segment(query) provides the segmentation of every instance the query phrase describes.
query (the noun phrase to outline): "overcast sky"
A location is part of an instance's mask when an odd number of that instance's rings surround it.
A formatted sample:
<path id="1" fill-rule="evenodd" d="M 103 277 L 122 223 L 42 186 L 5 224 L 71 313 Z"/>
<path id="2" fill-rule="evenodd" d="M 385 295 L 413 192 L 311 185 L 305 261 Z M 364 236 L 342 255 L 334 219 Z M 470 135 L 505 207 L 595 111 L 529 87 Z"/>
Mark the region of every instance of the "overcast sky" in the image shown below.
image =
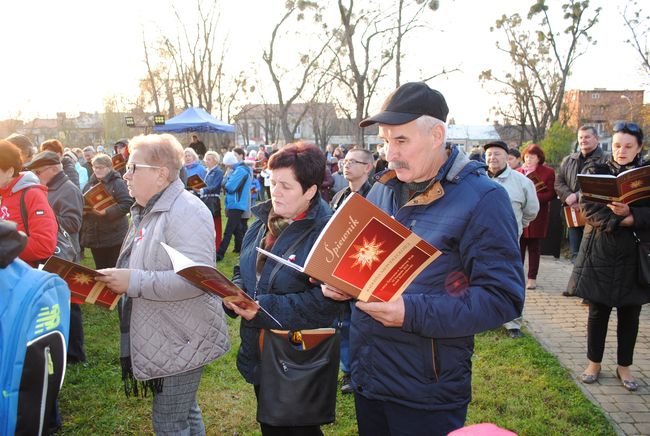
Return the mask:
<path id="1" fill-rule="evenodd" d="M 102 111 L 105 97 L 112 95 L 137 96 L 138 81 L 146 72 L 143 62 L 142 31 L 151 39 L 175 25 L 172 3 L 184 14 L 195 3 L 191 0 L 128 0 L 97 1 L 65 0 L 59 1 L 24 0 L 0 2 L 0 34 L 4 63 L 0 80 L 0 119 L 15 117 L 28 118 L 32 116 L 53 117 L 58 110 L 70 113 Z M 532 1 L 506 0 L 491 2 L 476 0 L 440 0 L 440 10 L 428 16 L 428 28 L 409 38 L 405 51 L 404 80 L 416 80 L 445 68 L 457 68 L 461 71 L 428 83 L 446 96 L 452 117 L 460 124 L 483 124 L 492 117 L 489 110 L 497 100 L 477 79 L 481 71 L 490 68 L 496 71 L 509 68 L 509 59 L 495 48 L 495 41 L 502 36 L 499 32 L 490 32 L 490 27 L 503 13 L 526 12 Z M 628 35 L 619 14 L 626 1 L 591 0 L 594 5 L 602 6 L 600 21 L 591 34 L 599 42 L 577 61 L 567 88 L 645 89 L 648 102 L 649 80 L 638 70 L 639 61 L 632 48 L 624 42 Z M 271 28 L 284 11 L 284 0 L 223 0 L 222 26 L 229 27 L 230 48 L 229 62 L 267 80 L 268 71 L 259 65 L 262 47 L 267 44 Z M 377 109 L 389 89 L 382 89 L 373 106 Z M 564 0 L 549 0 L 549 4 L 559 7 Z"/>

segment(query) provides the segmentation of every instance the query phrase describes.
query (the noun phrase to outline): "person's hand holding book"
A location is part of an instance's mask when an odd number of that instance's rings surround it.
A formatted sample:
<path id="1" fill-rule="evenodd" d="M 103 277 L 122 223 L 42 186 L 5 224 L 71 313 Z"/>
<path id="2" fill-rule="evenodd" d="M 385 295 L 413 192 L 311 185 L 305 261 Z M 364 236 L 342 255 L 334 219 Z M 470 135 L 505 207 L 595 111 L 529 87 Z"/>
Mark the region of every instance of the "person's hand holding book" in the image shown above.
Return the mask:
<path id="1" fill-rule="evenodd" d="M 338 301 L 346 301 L 352 299 L 351 296 L 336 288 L 326 284 L 321 284 L 321 289 L 325 297 Z M 309 279 L 312 280 L 314 279 Z"/>
<path id="2" fill-rule="evenodd" d="M 358 301 L 354 304 L 357 308 L 365 312 L 374 319 L 381 323 L 386 327 L 402 327 L 404 322 L 405 310 L 404 302 L 402 296 L 392 302 L 364 302 Z"/>
<path id="3" fill-rule="evenodd" d="M 129 284 L 131 269 L 126 269 L 108 268 L 97 271 L 104 275 L 100 276 L 97 276 L 96 279 L 98 281 L 104 282 L 112 291 L 118 294 L 123 294 L 127 291 Z"/>
<path id="4" fill-rule="evenodd" d="M 239 306 L 234 302 L 223 299 L 223 305 L 227 308 L 248 321 L 252 320 L 257 314 L 259 310 L 259 306 L 251 306 L 247 307 Z"/>

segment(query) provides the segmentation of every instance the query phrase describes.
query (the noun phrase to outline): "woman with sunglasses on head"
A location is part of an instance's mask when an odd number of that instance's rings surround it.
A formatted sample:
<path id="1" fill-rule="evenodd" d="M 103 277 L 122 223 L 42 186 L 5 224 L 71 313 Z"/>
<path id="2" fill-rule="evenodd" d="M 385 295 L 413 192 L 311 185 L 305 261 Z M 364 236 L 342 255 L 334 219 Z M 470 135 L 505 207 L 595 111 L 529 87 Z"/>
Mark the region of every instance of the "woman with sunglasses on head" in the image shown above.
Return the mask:
<path id="1" fill-rule="evenodd" d="M 644 241 L 650 241 L 650 200 L 644 199 L 628 204 L 616 202 L 605 204 L 581 199 L 580 204 L 586 223 L 583 239 L 568 286 L 568 291 L 589 301 L 589 312 L 587 330 L 588 352 L 589 364 L 580 378 L 583 383 L 590 384 L 598 380 L 599 376 L 611 310 L 616 307 L 618 320 L 617 331 L 617 363 L 616 374 L 627 391 L 637 391 L 638 385 L 630 371 L 638 329 L 641 306 L 650 301 L 650 289 L 637 281 L 638 253 L 634 234 Z M 643 131 L 635 123 L 616 123 L 612 140 L 612 156 L 607 162 L 588 166 L 583 172 L 589 174 L 607 174 L 616 176 L 624 171 L 642 166 Z"/>
<path id="2" fill-rule="evenodd" d="M 100 270 L 104 275 L 97 278 L 117 293 L 125 295 L 120 313 L 120 357 L 125 390 L 138 394 L 138 380 L 145 396 L 148 387 L 153 391 L 152 419 L 154 432 L 158 435 L 205 434 L 204 424 L 196 396 L 204 366 L 224 354 L 230 347 L 225 317 L 220 300 L 200 290 L 174 272 L 171 261 L 161 243 L 166 243 L 197 263 L 215 264 L 214 227 L 211 213 L 198 197 L 185 190 L 179 175 L 183 157 L 182 146 L 171 134 L 137 136 L 129 142 L 131 149 L 124 176 L 130 195 L 136 200 L 131 210 L 132 221 L 120 251 L 116 269 Z"/>

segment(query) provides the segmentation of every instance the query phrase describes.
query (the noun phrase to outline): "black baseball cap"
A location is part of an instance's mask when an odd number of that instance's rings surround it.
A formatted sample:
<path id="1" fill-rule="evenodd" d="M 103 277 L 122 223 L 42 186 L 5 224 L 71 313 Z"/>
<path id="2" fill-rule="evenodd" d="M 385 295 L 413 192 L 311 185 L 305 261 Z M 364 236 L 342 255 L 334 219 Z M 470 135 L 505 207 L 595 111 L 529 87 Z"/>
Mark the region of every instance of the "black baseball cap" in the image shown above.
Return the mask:
<path id="1" fill-rule="evenodd" d="M 403 85 L 398 88 L 389 95 L 385 101 L 379 113 L 360 122 L 359 127 L 365 127 L 378 123 L 392 125 L 401 125 L 412 121 L 423 115 L 428 115 L 445 122 L 449 111 L 444 97 L 439 91 L 432 89 L 423 82 L 411 82 Z"/>
<path id="2" fill-rule="evenodd" d="M 509 150 L 508 146 L 505 142 L 501 141 L 494 141 L 488 143 L 483 146 L 484 150 L 486 150 L 491 147 L 497 147 L 502 148 L 507 154 Z"/>

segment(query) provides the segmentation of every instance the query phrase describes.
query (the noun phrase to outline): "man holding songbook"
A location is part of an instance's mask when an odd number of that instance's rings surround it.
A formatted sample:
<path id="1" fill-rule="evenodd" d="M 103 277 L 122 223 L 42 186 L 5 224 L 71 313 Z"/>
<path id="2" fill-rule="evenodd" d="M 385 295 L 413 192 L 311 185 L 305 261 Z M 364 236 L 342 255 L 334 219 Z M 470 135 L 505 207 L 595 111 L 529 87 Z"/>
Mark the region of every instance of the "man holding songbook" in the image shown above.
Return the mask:
<path id="1" fill-rule="evenodd" d="M 564 158 L 556 175 L 554 186 L 556 192 L 565 207 L 571 207 L 577 215 L 580 208 L 579 205 L 580 188 L 577 176 L 588 164 L 605 162 L 609 156 L 603 152 L 599 145 L 598 134 L 594 126 L 584 125 L 578 129 L 578 141 L 579 151 L 571 154 Z M 568 233 L 572 263 L 577 255 L 583 235 L 584 227 L 576 226 L 573 227 L 569 226 Z"/>
<path id="2" fill-rule="evenodd" d="M 379 135 L 384 141 L 389 171 L 379 174 L 367 198 L 427 242 L 441 251 L 442 255 L 425 267 L 399 298 L 389 302 L 356 302 L 352 312 L 351 333 L 351 368 L 359 433 L 363 435 L 408 434 L 445 434 L 464 425 L 468 404 L 471 398 L 471 359 L 475 334 L 498 326 L 521 315 L 524 299 L 523 267 L 520 258 L 516 220 L 506 191 L 488 179 L 482 163 L 470 160 L 458 147 L 446 146 L 448 107 L 442 94 L 421 82 L 404 84 L 389 96 L 378 114 L 361 122 L 361 127 L 379 123 Z M 323 293 L 332 299 L 343 300 L 350 298 L 331 286 L 323 286 Z"/>

